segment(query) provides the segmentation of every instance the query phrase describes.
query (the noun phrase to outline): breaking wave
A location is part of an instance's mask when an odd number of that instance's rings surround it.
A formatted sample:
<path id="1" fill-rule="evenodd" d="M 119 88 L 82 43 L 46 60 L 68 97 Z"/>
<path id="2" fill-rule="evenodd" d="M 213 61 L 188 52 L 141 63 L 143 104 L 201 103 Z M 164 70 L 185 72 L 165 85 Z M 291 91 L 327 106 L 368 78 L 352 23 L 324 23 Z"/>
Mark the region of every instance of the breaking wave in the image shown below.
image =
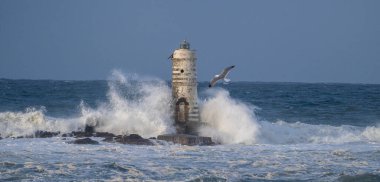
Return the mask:
<path id="1" fill-rule="evenodd" d="M 361 127 L 346 125 L 339 126 L 321 125 L 315 125 L 307 124 L 299 122 L 293 123 L 288 123 L 284 121 L 278 121 L 274 123 L 266 122 L 260 122 L 262 128 L 260 138 L 260 143 L 281 144 L 293 144 L 308 143 L 331 144 L 337 144 L 355 142 L 380 142 L 380 128 L 375 126 Z"/>
<path id="2" fill-rule="evenodd" d="M 298 122 L 294 123 L 290 123 L 283 121 L 278 121 L 274 123 L 266 121 L 258 120 L 255 114 L 255 107 L 247 104 L 235 99 L 231 98 L 228 91 L 221 89 L 212 89 L 207 91 L 208 98 L 203 102 L 201 102 L 201 117 L 203 122 L 208 124 L 199 130 L 201 134 L 207 136 L 212 136 L 213 140 L 225 144 L 234 144 L 238 143 L 251 144 L 296 144 L 307 143 L 330 144 L 337 144 L 355 142 L 380 142 L 380 127 L 371 126 L 365 127 L 361 127 L 346 125 L 339 126 L 321 125 L 314 125 Z"/>
<path id="3" fill-rule="evenodd" d="M 31 135 L 38 130 L 68 132 L 83 129 L 86 123 L 98 126 L 97 131 L 110 132 L 116 134 L 128 134 L 137 133 L 144 137 L 156 137 L 157 135 L 176 132 L 173 124 L 171 106 L 171 91 L 166 82 L 161 80 L 149 78 L 142 78 L 137 75 L 124 75 L 115 70 L 110 77 L 108 83 L 107 101 L 94 108 L 88 107 L 85 102 L 80 103 L 81 116 L 71 118 L 55 118 L 46 116 L 45 108 L 28 108 L 22 112 L 0 112 L 0 137 L 13 137 Z M 206 99 L 199 102 L 201 118 L 207 125 L 200 128 L 200 135 L 211 136 L 214 141 L 224 144 L 289 144 L 310 143 L 335 144 L 353 142 L 380 142 L 380 126 L 359 127 L 346 125 L 341 126 L 319 125 L 313 125 L 299 122 L 295 123 L 289 123 L 284 121 L 270 122 L 259 120 L 255 114 L 255 106 L 247 104 L 231 97 L 228 91 L 221 89 L 207 89 L 206 94 Z"/>
<path id="4" fill-rule="evenodd" d="M 144 78 L 142 79 L 138 76 L 133 74 L 126 76 L 118 71 L 114 71 L 108 81 L 109 90 L 107 94 L 108 101 L 99 105 L 97 108 L 90 108 L 84 102 L 80 103 L 81 116 L 74 118 L 53 118 L 45 116 L 45 109 L 28 108 L 25 112 L 6 112 L 0 113 L 0 136 L 5 137 L 13 137 L 31 135 L 37 130 L 52 131 L 69 132 L 83 129 L 86 124 L 96 125 L 96 131 L 110 132 L 116 134 L 128 134 L 137 133 L 144 137 L 155 137 L 160 134 L 173 133 L 174 131 L 170 108 L 171 94 L 170 90 L 165 81 L 151 78 Z"/>
<path id="5" fill-rule="evenodd" d="M 47 117 L 45 114 L 46 111 L 43 107 L 38 109 L 34 108 L 28 108 L 23 112 L 0 112 L 0 137 L 13 137 L 30 135 L 34 134 L 34 132 L 38 130 L 51 131 L 56 131 L 67 132 L 74 131 L 81 124 L 76 121 L 78 120 L 72 119 L 62 119 Z"/>
<path id="6" fill-rule="evenodd" d="M 260 126 L 257 121 L 257 119 L 253 111 L 253 107 L 246 104 L 230 97 L 229 92 L 225 90 L 221 89 L 212 89 L 207 91 L 206 90 L 208 97 L 205 101 L 201 103 L 201 113 L 200 113 L 202 121 L 208 124 L 200 129 L 200 133 L 205 136 L 210 136 L 217 142 L 225 144 L 232 144 L 236 143 L 253 144 L 257 142 L 256 138 L 260 131 Z"/>
<path id="7" fill-rule="evenodd" d="M 170 104 L 171 100 L 171 92 L 165 81 L 154 79 L 156 80 L 138 80 L 136 75 L 126 76 L 117 71 L 114 71 L 109 82 L 108 103 L 105 103 L 94 109 L 85 106 L 85 104 L 81 104 L 82 112 L 82 120 L 86 120 L 87 123 L 97 126 L 97 131 L 111 132 L 117 134 L 129 134 L 136 133 L 141 135 L 144 137 L 155 137 L 160 134 L 172 133 L 176 130 L 172 127 L 173 123 L 171 116 Z"/>

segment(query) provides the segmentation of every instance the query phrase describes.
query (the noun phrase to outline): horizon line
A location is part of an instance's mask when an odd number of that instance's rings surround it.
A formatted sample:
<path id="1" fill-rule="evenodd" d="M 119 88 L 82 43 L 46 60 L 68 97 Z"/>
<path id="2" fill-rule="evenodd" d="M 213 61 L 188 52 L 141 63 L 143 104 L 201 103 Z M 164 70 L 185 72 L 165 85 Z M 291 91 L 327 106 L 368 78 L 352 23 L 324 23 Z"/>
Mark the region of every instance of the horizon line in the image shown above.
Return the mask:
<path id="1" fill-rule="evenodd" d="M 236 80 L 232 82 L 237 82 L 256 83 L 280 83 L 299 84 L 347 84 L 366 85 L 380 85 L 380 83 L 372 83 L 352 82 L 331 82 L 319 81 L 313 82 L 293 81 L 254 81 L 240 80 Z M 110 81 L 107 79 L 61 79 L 39 79 L 19 78 L 6 78 L 0 77 L 0 80 L 5 80 L 24 81 L 79 81 L 77 82 L 86 81 Z M 199 83 L 203 83 L 208 82 L 210 81 L 199 80 L 201 81 L 196 81 Z M 171 80 L 164 80 L 167 82 L 171 82 Z M 145 81 L 150 81 L 148 80 L 142 80 Z"/>

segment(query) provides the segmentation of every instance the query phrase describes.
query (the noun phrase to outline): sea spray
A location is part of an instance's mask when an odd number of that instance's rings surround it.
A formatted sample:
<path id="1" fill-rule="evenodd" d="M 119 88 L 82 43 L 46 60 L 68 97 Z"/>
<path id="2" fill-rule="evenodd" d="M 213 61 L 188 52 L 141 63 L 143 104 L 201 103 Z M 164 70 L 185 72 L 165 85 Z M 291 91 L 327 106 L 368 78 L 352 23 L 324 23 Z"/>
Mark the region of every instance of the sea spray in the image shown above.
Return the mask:
<path id="1" fill-rule="evenodd" d="M 158 134 L 174 133 L 171 105 L 171 93 L 170 89 L 165 81 L 133 74 L 125 75 L 115 70 L 107 81 L 108 87 L 106 94 L 106 100 L 93 107 L 88 106 L 84 101 L 78 104 L 81 112 L 79 116 L 68 115 L 63 118 L 52 117 L 47 115 L 49 108 L 27 108 L 23 111 L 6 111 L 0 112 L 0 134 L 2 138 L 33 135 L 35 131 L 41 130 L 64 133 L 84 129 L 85 123 L 97 125 L 97 130 L 111 132 L 117 134 L 127 134 L 136 133 L 146 137 L 156 137 Z M 358 126 L 344 125 L 337 126 L 308 124 L 301 122 L 287 122 L 282 120 L 271 122 L 256 119 L 255 106 L 250 105 L 231 97 L 228 91 L 223 89 L 213 88 L 205 91 L 206 95 L 205 100 L 200 103 L 201 119 L 208 124 L 200 129 L 200 135 L 213 137 L 214 141 L 224 144 L 234 144 L 238 143 L 251 144 L 307 144 L 311 143 L 324 144 L 338 144 L 356 142 L 380 142 L 380 125 L 362 127 Z M 98 96 L 93 98 L 97 100 Z"/>
<path id="2" fill-rule="evenodd" d="M 136 133 L 144 137 L 155 137 L 160 134 L 170 133 L 174 133 L 173 122 L 171 116 L 170 104 L 171 100 L 170 90 L 165 81 L 159 80 L 158 79 L 150 80 L 144 79 L 144 81 L 139 80 L 137 75 L 126 76 L 118 71 L 114 71 L 108 83 L 109 85 L 109 90 L 107 94 L 108 99 L 108 103 L 104 103 L 95 109 L 90 108 L 82 104 L 82 117 L 87 122 L 97 126 L 96 130 L 99 131 L 110 132 L 116 134 L 129 134 Z"/>
<path id="3" fill-rule="evenodd" d="M 380 142 L 380 128 L 373 126 L 362 127 L 347 125 L 338 126 L 322 125 L 315 125 L 298 122 L 290 123 L 280 120 L 273 123 L 265 121 L 260 121 L 261 128 L 261 132 L 259 137 L 259 143 L 270 144 L 305 144 L 309 143 L 326 144 L 340 144 L 354 142 Z"/>
<path id="4" fill-rule="evenodd" d="M 129 134 L 136 133 L 144 137 L 155 137 L 160 134 L 171 133 L 175 131 L 173 127 L 173 122 L 171 117 L 172 113 L 170 108 L 171 96 L 170 88 L 167 86 L 166 82 L 161 80 L 147 77 L 141 77 L 136 74 L 130 74 L 126 76 L 118 71 L 113 71 L 108 81 L 107 101 L 99 104 L 96 108 L 90 108 L 83 100 L 79 105 L 81 112 L 80 117 L 64 118 L 55 118 L 46 116 L 46 111 L 44 107 L 38 109 L 34 108 L 28 108 L 23 112 L 0 112 L 0 136 L 5 137 L 13 137 L 31 135 L 38 130 L 51 131 L 58 131 L 63 133 L 80 130 L 84 129 L 85 124 L 96 125 L 96 130 L 101 131 L 110 132 L 116 134 Z"/>
<path id="5" fill-rule="evenodd" d="M 237 144 L 235 143 L 253 144 L 256 142 L 256 138 L 260 132 L 260 126 L 257 122 L 253 107 L 246 104 L 230 97 L 229 92 L 225 90 L 221 89 L 210 89 L 205 92 L 208 97 L 204 102 L 201 102 L 201 120 L 207 124 L 200 129 L 201 135 L 207 136 L 211 136 L 215 141 L 224 144 Z"/>
<path id="6" fill-rule="evenodd" d="M 33 135 L 35 131 L 39 130 L 48 131 L 52 131 L 69 132 L 75 130 L 77 126 L 78 121 L 76 120 L 52 118 L 45 116 L 45 107 L 38 108 L 29 107 L 25 111 L 21 112 L 0 112 L 0 136 L 5 137 L 15 137 L 22 136 Z"/>
<path id="7" fill-rule="evenodd" d="M 314 125 L 300 122 L 290 123 L 280 120 L 274 123 L 263 120 L 258 120 L 255 114 L 255 107 L 244 103 L 231 97 L 228 91 L 223 89 L 211 89 L 206 91 L 207 98 L 201 104 L 201 120 L 207 124 L 200 129 L 200 134 L 206 136 L 211 136 L 217 142 L 224 144 L 235 144 L 239 143 L 250 144 L 305 144 L 309 143 L 326 144 L 338 144 L 356 142 L 380 142 L 380 126 L 371 126 L 363 127 L 347 125 L 338 126 L 322 125 Z"/>

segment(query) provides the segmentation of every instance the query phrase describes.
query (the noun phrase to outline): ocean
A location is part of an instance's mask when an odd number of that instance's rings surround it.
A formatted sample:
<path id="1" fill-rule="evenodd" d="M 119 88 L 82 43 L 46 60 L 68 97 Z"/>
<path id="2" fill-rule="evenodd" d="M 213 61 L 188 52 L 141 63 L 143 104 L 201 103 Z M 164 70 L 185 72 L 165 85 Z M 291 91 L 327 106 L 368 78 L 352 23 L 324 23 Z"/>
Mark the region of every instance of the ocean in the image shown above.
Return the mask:
<path id="1" fill-rule="evenodd" d="M 206 124 L 199 131 L 201 135 L 209 136 L 220 145 L 211 146 L 184 146 L 163 142 L 153 146 L 143 146 L 104 142 L 101 138 L 93 137 L 92 139 L 99 141 L 100 145 L 84 145 L 68 144 L 75 138 L 61 136 L 49 138 L 16 138 L 33 134 L 36 130 L 67 132 L 83 130 L 86 122 L 101 122 L 97 130 L 117 134 L 131 134 L 136 133 L 146 138 L 174 132 L 171 107 L 171 89 L 170 82 L 164 80 L 114 72 L 108 80 L 90 81 L 20 80 L 0 79 L 0 160 L 0 181 L 380 181 L 380 84 L 304 83 L 232 82 L 228 85 L 220 84 L 210 89 L 207 82 L 200 82 L 198 86 L 199 103 L 201 118 Z"/>

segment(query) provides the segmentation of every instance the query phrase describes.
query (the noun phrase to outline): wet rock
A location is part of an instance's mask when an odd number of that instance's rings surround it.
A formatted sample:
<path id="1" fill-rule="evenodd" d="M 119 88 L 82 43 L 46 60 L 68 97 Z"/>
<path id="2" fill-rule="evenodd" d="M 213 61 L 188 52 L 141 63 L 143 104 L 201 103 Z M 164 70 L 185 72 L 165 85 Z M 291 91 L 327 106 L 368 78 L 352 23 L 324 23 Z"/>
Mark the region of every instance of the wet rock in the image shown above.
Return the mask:
<path id="1" fill-rule="evenodd" d="M 83 132 L 91 134 L 95 132 L 95 127 L 93 126 L 87 125 L 86 123 L 85 127 L 85 131 Z"/>
<path id="2" fill-rule="evenodd" d="M 92 135 L 95 137 L 97 137 L 110 138 L 117 136 L 112 133 L 104 132 L 97 132 Z"/>
<path id="3" fill-rule="evenodd" d="M 56 132 L 42 131 L 39 130 L 35 132 L 34 137 L 37 138 L 50 138 L 56 136 L 60 134 L 60 132 Z"/>
<path id="4" fill-rule="evenodd" d="M 62 134 L 62 137 L 74 137 L 78 138 L 89 137 L 99 137 L 108 138 L 112 137 L 111 138 L 116 136 L 115 134 L 106 132 L 98 132 L 92 133 L 81 131 L 72 131 L 74 132 Z"/>
<path id="5" fill-rule="evenodd" d="M 66 133 L 61 135 L 63 136 L 61 137 L 73 137 L 73 134 L 71 133 Z"/>
<path id="6" fill-rule="evenodd" d="M 159 140 L 162 140 L 175 143 L 177 144 L 193 146 L 194 145 L 215 145 L 214 141 L 213 143 L 210 137 L 205 137 L 193 135 L 183 134 L 169 134 L 167 135 L 160 135 L 156 138 Z"/>
<path id="7" fill-rule="evenodd" d="M 95 145 L 100 143 L 96 141 L 89 138 L 84 138 L 82 139 L 77 139 L 73 141 L 68 142 L 68 143 L 73 144 L 91 144 Z"/>
<path id="8" fill-rule="evenodd" d="M 82 131 L 74 131 L 71 133 L 73 137 L 79 138 L 88 137 L 92 137 L 93 135 L 93 133 L 90 133 Z"/>
<path id="9" fill-rule="evenodd" d="M 115 142 L 124 144 L 141 145 L 153 145 L 155 144 L 148 139 L 145 139 L 140 136 L 136 134 L 132 134 L 130 135 L 119 135 L 115 137 L 109 137 L 104 139 L 103 141 L 111 142 Z"/>
<path id="10" fill-rule="evenodd" d="M 115 137 L 109 137 L 105 138 L 101 141 L 110 142 L 114 143 L 115 142 L 115 138 L 114 140 Z"/>
<path id="11" fill-rule="evenodd" d="M 145 139 L 140 136 L 141 135 L 136 134 L 132 134 L 128 136 L 126 135 L 124 135 L 125 138 L 131 140 L 136 140 Z"/>

